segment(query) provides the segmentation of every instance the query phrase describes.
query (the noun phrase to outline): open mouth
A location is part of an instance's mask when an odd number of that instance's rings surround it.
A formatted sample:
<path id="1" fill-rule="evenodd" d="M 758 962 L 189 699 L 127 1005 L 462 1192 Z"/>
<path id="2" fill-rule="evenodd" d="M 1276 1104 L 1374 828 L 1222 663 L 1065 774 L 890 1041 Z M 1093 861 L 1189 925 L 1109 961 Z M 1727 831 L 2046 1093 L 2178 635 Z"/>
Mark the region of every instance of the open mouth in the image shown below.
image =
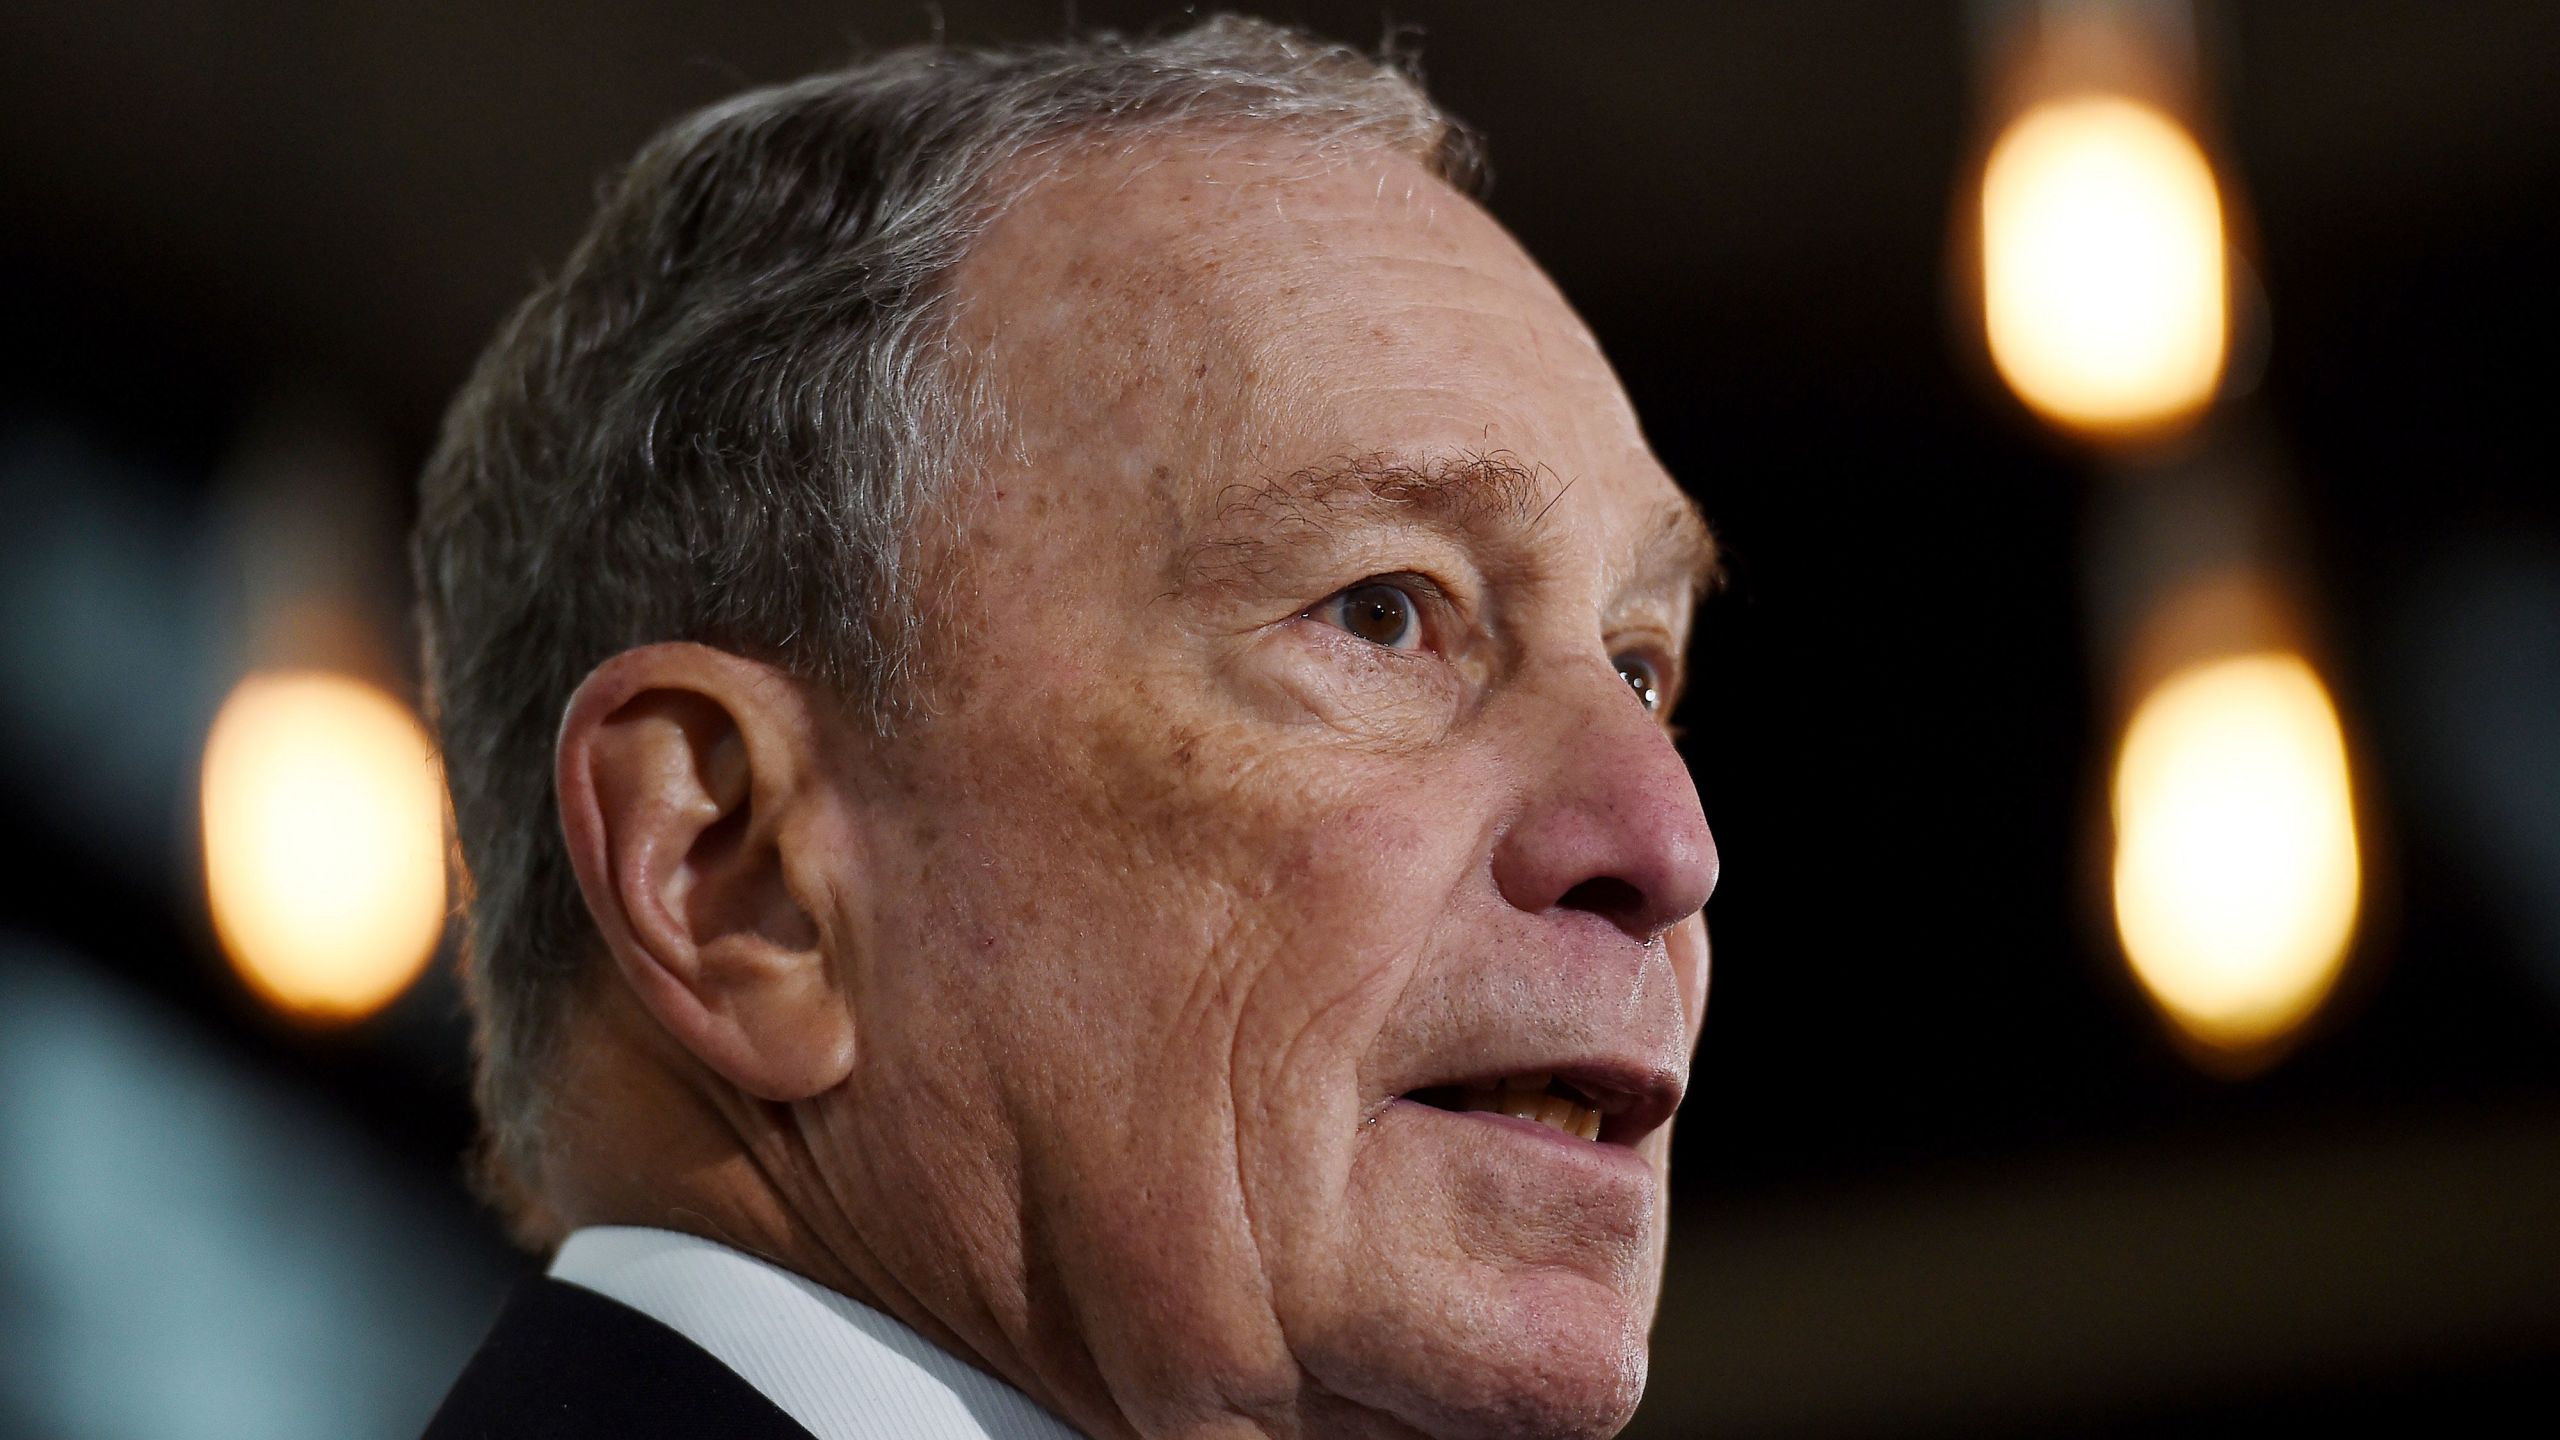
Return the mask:
<path id="1" fill-rule="evenodd" d="M 1552 1074 L 1534 1073 L 1503 1077 L 1491 1083 L 1441 1086 L 1418 1090 L 1405 1097 L 1434 1108 L 1458 1112 L 1490 1111 L 1537 1123 L 1590 1142 L 1600 1141 L 1607 1111 L 1607 1100 Z"/>

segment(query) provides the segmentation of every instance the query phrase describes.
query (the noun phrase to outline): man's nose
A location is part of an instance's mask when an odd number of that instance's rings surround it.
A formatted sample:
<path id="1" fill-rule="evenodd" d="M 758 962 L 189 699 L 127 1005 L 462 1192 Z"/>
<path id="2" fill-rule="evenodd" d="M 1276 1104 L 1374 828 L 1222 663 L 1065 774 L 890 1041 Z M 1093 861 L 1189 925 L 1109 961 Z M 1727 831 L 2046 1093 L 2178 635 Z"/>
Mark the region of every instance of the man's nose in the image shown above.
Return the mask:
<path id="1" fill-rule="evenodd" d="M 1666 731 L 1613 672 L 1604 668 L 1597 675 L 1557 676 L 1546 692 L 1554 707 L 1523 741 L 1534 753 L 1521 756 L 1529 775 L 1520 812 L 1498 842 L 1493 859 L 1496 883 L 1511 905 L 1535 915 L 1566 908 L 1598 915 L 1631 937 L 1647 943 L 1703 907 L 1717 883 L 1718 854 L 1693 781 Z"/>

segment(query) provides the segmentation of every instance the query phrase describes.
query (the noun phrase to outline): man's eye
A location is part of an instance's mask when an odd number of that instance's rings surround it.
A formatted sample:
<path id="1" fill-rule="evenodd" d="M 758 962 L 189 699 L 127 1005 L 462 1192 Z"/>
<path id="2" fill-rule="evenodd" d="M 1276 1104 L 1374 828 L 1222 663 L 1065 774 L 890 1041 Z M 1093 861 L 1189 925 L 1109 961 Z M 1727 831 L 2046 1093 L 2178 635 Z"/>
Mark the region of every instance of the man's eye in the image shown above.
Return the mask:
<path id="1" fill-rule="evenodd" d="M 1648 712 L 1658 711 L 1662 702 L 1662 687 L 1659 667 L 1651 660 L 1639 654 L 1629 653 L 1613 657 L 1613 663 L 1619 675 L 1632 689 Z"/>
<path id="2" fill-rule="evenodd" d="M 1338 593 L 1310 612 L 1354 636 L 1387 649 L 1408 650 L 1420 648 L 1421 629 L 1419 604 L 1405 587 L 1391 583 L 1371 580 Z"/>

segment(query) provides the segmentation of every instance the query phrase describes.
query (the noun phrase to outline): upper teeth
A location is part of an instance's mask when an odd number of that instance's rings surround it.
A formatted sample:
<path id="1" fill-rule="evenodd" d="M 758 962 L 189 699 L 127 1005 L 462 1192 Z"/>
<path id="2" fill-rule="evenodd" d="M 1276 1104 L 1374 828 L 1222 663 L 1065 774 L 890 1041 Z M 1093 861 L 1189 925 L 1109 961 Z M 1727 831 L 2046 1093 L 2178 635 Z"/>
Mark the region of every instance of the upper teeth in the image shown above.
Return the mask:
<path id="1" fill-rule="evenodd" d="M 1506 1077 L 1496 1088 L 1466 1087 L 1460 1091 L 1457 1108 L 1466 1111 L 1493 1111 L 1544 1124 L 1587 1140 L 1597 1140 L 1603 1118 L 1597 1108 L 1548 1092 L 1553 1076 L 1541 1073 Z"/>

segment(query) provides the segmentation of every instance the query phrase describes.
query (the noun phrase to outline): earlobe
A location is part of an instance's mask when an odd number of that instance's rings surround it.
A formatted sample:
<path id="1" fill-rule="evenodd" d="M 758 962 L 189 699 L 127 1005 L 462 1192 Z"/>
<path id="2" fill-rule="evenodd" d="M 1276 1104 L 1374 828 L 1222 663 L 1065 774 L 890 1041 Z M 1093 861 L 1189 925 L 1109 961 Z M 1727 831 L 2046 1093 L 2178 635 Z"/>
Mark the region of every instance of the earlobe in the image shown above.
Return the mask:
<path id="1" fill-rule="evenodd" d="M 572 698 L 559 736 L 556 777 L 563 830 L 583 895 L 619 980 L 682 1052 L 737 1089 L 759 1100 L 788 1103 L 824 1093 L 850 1073 L 855 1053 L 855 1014 L 829 946 L 828 901 L 851 877 L 827 873 L 825 886 L 813 884 L 813 836 L 829 832 L 842 799 L 828 782 L 821 713 L 793 678 L 751 660 L 693 644 L 661 644 L 623 652 L 596 668 Z M 842 867 L 850 847 L 827 846 L 827 864 Z"/>

